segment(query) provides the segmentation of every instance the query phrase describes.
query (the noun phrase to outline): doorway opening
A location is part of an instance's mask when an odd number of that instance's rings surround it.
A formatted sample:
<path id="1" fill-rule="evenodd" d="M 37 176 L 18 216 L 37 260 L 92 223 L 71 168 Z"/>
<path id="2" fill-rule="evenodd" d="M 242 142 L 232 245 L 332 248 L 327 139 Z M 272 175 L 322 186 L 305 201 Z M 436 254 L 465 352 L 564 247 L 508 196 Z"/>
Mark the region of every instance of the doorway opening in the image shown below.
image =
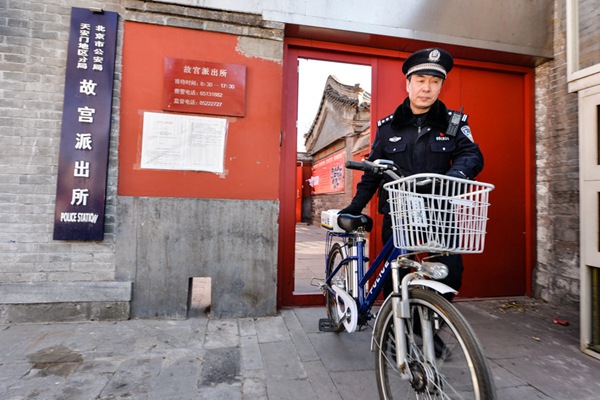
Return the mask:
<path id="1" fill-rule="evenodd" d="M 531 184 L 534 173 L 535 160 L 531 151 L 535 146 L 535 137 L 532 123 L 535 73 L 533 68 L 456 59 L 452 79 L 445 86 L 440 98 L 450 109 L 459 110 L 462 106 L 468 113 L 472 131 L 484 133 L 476 135 L 476 139 L 486 158 L 486 166 L 478 180 L 495 183 L 494 200 L 489 215 L 490 221 L 502 221 L 509 215 L 511 224 L 491 223 L 487 234 L 485 254 L 473 254 L 464 258 L 465 268 L 460 297 L 484 297 L 521 295 L 530 291 L 532 267 L 535 263 L 535 224 L 533 219 L 535 206 L 535 185 Z M 374 135 L 377 128 L 376 121 L 393 113 L 400 101 L 406 97 L 406 79 L 400 71 L 406 54 L 401 52 L 326 43 L 295 38 L 287 38 L 284 67 L 285 93 L 283 97 L 280 203 L 281 207 L 278 246 L 278 306 L 307 306 L 322 305 L 325 297 L 317 290 L 305 294 L 295 290 L 295 262 L 296 228 L 298 223 L 304 223 L 295 216 L 302 186 L 290 186 L 307 182 L 298 178 L 298 136 L 303 137 L 298 124 L 299 60 L 303 58 L 372 66 L 373 95 L 370 113 Z M 370 235 L 369 252 L 374 255 L 382 246 L 380 235 Z M 512 117 L 498 121 L 495 111 L 498 107 L 507 108 L 506 113 Z M 357 153 L 345 153 L 346 160 L 363 158 Z M 368 211 L 377 217 L 376 204 L 372 201 Z M 375 218 L 374 232 L 378 232 L 381 218 Z M 345 183 L 350 196 L 356 185 Z M 315 261 L 324 268 L 324 252 L 323 259 Z M 505 140 L 506 132 L 510 132 L 511 141 Z M 337 206 L 327 209 L 338 208 L 347 201 L 340 201 Z M 338 154 L 332 152 L 331 159 Z"/>
<path id="2" fill-rule="evenodd" d="M 191 277 L 189 280 L 187 313 L 187 318 L 197 318 L 206 317 L 210 313 L 211 299 L 211 278 L 207 277 Z"/>
<path id="3" fill-rule="evenodd" d="M 370 126 L 369 111 L 361 108 L 366 100 L 370 103 L 370 96 L 372 80 L 372 66 L 346 62 L 298 57 L 297 136 L 296 212 L 294 280 L 294 294 L 320 294 L 318 284 L 324 273 L 325 232 L 320 226 L 320 212 L 333 208 L 337 209 L 346 207 L 354 187 L 346 187 L 339 179 L 344 176 L 343 160 L 332 168 L 316 168 L 326 155 L 353 144 L 359 133 Z M 356 105 L 348 106 L 349 102 Z"/>

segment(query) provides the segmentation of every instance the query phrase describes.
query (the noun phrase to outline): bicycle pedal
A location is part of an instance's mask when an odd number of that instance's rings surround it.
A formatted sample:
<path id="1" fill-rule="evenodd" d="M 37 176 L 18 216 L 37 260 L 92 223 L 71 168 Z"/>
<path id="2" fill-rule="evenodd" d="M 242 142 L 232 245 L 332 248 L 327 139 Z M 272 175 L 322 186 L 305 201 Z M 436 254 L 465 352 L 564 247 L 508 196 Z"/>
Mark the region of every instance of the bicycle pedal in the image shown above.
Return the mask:
<path id="1" fill-rule="evenodd" d="M 332 319 L 326 318 L 322 318 L 324 319 L 319 319 L 319 331 L 326 332 L 333 332 L 337 330 L 338 324 Z"/>
<path id="2" fill-rule="evenodd" d="M 313 277 L 312 276 L 310 283 L 311 286 L 317 287 L 321 288 L 324 284 L 325 280 L 321 278 Z"/>

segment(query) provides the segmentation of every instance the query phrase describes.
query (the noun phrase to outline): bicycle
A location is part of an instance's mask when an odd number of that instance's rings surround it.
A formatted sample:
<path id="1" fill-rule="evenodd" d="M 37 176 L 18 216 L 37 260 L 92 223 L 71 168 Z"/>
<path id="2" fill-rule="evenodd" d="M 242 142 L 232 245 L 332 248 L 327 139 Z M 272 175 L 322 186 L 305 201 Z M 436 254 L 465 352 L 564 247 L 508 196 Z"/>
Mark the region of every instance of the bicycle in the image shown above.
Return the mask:
<path id="1" fill-rule="evenodd" d="M 347 168 L 388 175 L 393 180 L 383 185 L 388 192 L 391 211 L 393 235 L 368 268 L 369 258 L 366 254 L 366 234 L 373 226 L 373 220 L 367 215 L 337 214 L 337 209 L 322 212 L 322 226 L 327 230 L 325 280 L 321 285 L 326 301 L 327 317 L 319 321 L 319 330 L 339 333 L 343 331 L 353 332 L 367 325 L 375 317 L 370 350 L 375 353 L 375 369 L 379 394 L 381 399 L 496 399 L 495 389 L 487 359 L 471 327 L 454 305 L 442 296 L 448 293 L 457 293 L 452 288 L 438 281 L 447 275 L 449 269 L 443 264 L 432 260 L 441 254 L 478 253 L 483 252 L 488 205 L 488 194 L 495 187 L 490 184 L 433 174 L 419 174 L 404 178 L 398 175 L 399 168 L 387 160 L 346 162 Z M 382 282 L 392 274 L 393 292 L 385 300 L 376 314 L 371 311 L 382 289 Z M 400 280 L 401 271 L 406 275 Z"/>

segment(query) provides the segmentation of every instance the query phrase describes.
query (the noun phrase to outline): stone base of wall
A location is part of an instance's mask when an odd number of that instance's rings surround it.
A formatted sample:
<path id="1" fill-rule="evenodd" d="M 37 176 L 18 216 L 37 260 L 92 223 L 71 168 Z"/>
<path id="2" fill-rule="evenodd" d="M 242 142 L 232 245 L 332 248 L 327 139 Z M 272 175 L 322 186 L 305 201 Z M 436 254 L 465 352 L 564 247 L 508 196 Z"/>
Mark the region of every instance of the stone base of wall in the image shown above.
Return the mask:
<path id="1" fill-rule="evenodd" d="M 37 304 L 0 304 L 0 324 L 17 323 L 35 323 L 58 322 L 99 321 L 120 321 L 129 319 L 130 313 L 130 302 L 94 302 L 92 303 L 59 303 Z"/>
<path id="2" fill-rule="evenodd" d="M 132 289 L 132 282 L 41 282 L 39 283 L 22 283 L 0 284 L 0 323 L 53 322 L 63 322 L 101 320 L 129 320 Z"/>
<path id="3" fill-rule="evenodd" d="M 118 205 L 119 213 L 117 235 L 117 279 L 135 282 L 131 313 L 132 318 L 184 319 L 188 317 L 191 278 L 211 278 L 211 315 L 216 318 L 257 317 L 273 315 L 277 312 L 277 252 L 279 203 L 272 200 L 237 200 L 181 198 L 135 197 L 120 196 Z"/>

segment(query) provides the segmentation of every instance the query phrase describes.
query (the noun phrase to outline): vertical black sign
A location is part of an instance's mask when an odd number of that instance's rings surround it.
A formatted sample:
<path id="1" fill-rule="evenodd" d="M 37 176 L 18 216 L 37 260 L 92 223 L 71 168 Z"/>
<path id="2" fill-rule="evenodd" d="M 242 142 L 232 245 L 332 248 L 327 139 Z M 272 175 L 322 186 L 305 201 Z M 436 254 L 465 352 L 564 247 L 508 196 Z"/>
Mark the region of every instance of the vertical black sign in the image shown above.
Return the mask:
<path id="1" fill-rule="evenodd" d="M 96 12 L 81 8 L 72 8 L 67 60 L 58 174 L 54 230 L 54 240 L 69 240 L 92 241 L 103 240 L 106 188 L 112 100 L 116 47 L 118 14 L 113 12 Z"/>

